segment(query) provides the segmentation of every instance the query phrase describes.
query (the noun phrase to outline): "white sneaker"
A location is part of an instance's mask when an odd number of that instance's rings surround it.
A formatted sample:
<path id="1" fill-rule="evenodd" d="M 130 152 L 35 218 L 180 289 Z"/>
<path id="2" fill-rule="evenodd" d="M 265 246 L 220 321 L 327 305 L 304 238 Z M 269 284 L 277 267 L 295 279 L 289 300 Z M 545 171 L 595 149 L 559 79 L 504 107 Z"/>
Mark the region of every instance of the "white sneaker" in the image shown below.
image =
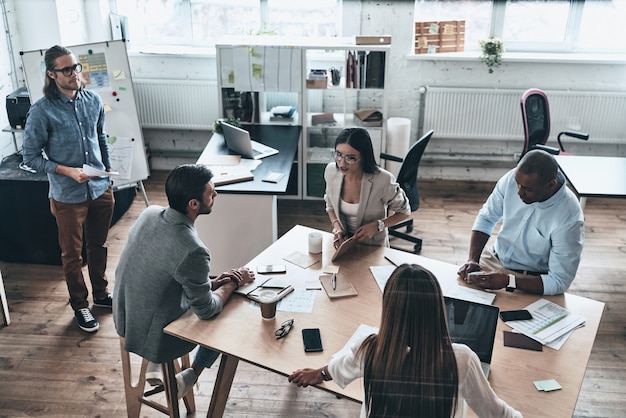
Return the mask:
<path id="1" fill-rule="evenodd" d="M 193 368 L 189 368 L 182 371 L 176 375 L 178 398 L 182 398 L 191 390 L 192 390 L 197 378 L 196 374 Z"/>
<path id="2" fill-rule="evenodd" d="M 146 370 L 146 380 L 152 387 L 163 385 L 162 373 L 162 369 L 161 365 L 153 362 L 148 362 Z"/>

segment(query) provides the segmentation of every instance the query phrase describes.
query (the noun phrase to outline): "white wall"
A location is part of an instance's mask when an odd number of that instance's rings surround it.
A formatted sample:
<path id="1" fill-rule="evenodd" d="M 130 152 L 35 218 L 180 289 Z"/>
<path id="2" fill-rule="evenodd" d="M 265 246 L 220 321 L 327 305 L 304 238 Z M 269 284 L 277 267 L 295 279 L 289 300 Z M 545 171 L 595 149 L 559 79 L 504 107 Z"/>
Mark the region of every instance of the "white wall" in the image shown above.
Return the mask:
<path id="1" fill-rule="evenodd" d="M 2 108 L 5 109 L 5 97 L 17 89 L 14 80 L 18 78 L 13 72 L 11 64 L 11 58 L 10 49 L 17 40 L 17 34 L 11 33 L 10 35 L 0 40 L 0 98 L 2 98 Z M 0 161 L 7 156 L 13 154 L 15 151 L 13 144 L 11 133 L 0 132 Z M 4 4 L 0 4 L 3 8 L 0 11 L 6 10 L 5 18 L 10 24 L 15 26 L 16 14 L 14 10 L 14 0 L 5 0 Z M 0 130 L 9 126 L 8 116 L 5 110 L 0 110 Z M 18 135 L 18 146 L 21 147 L 21 136 Z"/>
<path id="2" fill-rule="evenodd" d="M 350 1 L 345 4 L 343 18 L 348 32 L 343 35 L 365 34 L 369 35 L 392 34 L 392 47 L 389 76 L 386 83 L 389 91 L 389 117 L 407 117 L 411 119 L 412 139 L 417 139 L 417 111 L 419 103 L 419 87 L 423 85 L 440 86 L 488 87 L 524 89 L 531 87 L 546 89 L 573 89 L 611 91 L 626 91 L 626 65 L 621 64 L 536 62 L 507 61 L 505 56 L 503 65 L 490 75 L 478 58 L 460 61 L 408 57 L 413 41 L 412 27 L 415 20 L 412 1 Z M 440 139 L 435 135 L 427 150 L 427 154 L 443 156 L 448 155 L 445 161 L 426 163 L 419 175 L 436 178 L 481 179 L 497 179 L 506 168 L 515 164 L 513 154 L 519 151 L 523 137 L 520 120 L 520 141 L 461 141 Z M 205 56 L 188 57 L 181 55 L 130 54 L 130 63 L 133 78 L 171 78 L 216 80 L 215 57 Z M 20 4 L 16 28 L 11 28 L 11 32 L 17 30 L 20 36 L 28 32 L 20 47 L 24 50 L 48 47 L 53 43 L 61 40 L 57 20 L 49 17 L 57 12 L 49 7 L 51 0 L 6 1 Z M 199 136 L 209 133 L 169 132 L 144 131 L 145 140 L 149 145 L 152 140 L 161 147 L 168 143 L 175 143 L 178 152 L 186 147 L 195 153 Z M 95 33 L 87 33 L 89 42 L 100 42 L 107 35 L 105 0 L 83 0 L 86 5 L 83 9 L 90 17 L 85 20 L 99 26 Z M 481 152 L 486 147 L 502 157 L 500 162 L 486 168 L 467 165 L 460 156 L 457 162 L 451 162 L 451 154 L 458 154 Z M 626 148 L 622 146 L 594 144 L 590 142 L 573 148 L 573 152 L 607 155 L 626 155 Z M 180 162 L 179 158 L 169 161 L 166 157 L 156 165 L 153 158 L 153 168 L 167 168 Z M 29 13 L 24 13 L 23 4 L 32 2 L 42 4 L 33 16 L 33 7 L 28 7 Z M 34 27 L 40 29 L 32 33 L 28 30 Z"/>

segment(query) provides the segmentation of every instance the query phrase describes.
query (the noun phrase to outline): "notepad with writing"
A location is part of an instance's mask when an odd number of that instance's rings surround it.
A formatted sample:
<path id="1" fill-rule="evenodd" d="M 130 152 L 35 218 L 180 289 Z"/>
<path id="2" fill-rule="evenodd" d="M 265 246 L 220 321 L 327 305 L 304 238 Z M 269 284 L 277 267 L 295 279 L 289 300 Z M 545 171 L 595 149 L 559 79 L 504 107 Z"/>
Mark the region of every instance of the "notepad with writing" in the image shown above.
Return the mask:
<path id="1" fill-rule="evenodd" d="M 328 274 L 326 275 L 321 275 L 319 279 L 321 283 L 329 298 L 339 298 L 358 295 L 357 291 L 353 286 L 351 282 L 347 277 L 343 276 L 337 275 L 336 282 L 336 286 L 333 290 L 332 281 L 332 274 Z"/>

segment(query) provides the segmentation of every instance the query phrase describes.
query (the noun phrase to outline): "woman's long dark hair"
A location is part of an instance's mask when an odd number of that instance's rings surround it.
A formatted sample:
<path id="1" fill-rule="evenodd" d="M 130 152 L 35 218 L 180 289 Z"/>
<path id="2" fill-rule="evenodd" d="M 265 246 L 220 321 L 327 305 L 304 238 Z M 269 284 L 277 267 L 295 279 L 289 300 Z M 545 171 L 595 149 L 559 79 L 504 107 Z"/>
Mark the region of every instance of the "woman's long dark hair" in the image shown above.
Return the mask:
<path id="1" fill-rule="evenodd" d="M 364 173 L 378 173 L 379 167 L 375 159 L 371 138 L 367 130 L 362 128 L 347 128 L 340 133 L 336 139 L 335 144 L 335 150 L 338 144 L 345 143 L 360 152 L 361 163 L 361 168 Z"/>
<path id="2" fill-rule="evenodd" d="M 433 417 L 450 418 L 456 410 L 458 383 L 458 370 L 447 326 L 444 301 L 438 281 L 431 272 L 418 265 L 403 264 L 394 271 L 384 289 L 380 332 L 367 338 L 359 350 L 359 355 L 363 355 L 364 368 L 365 402 L 369 417 Z"/>

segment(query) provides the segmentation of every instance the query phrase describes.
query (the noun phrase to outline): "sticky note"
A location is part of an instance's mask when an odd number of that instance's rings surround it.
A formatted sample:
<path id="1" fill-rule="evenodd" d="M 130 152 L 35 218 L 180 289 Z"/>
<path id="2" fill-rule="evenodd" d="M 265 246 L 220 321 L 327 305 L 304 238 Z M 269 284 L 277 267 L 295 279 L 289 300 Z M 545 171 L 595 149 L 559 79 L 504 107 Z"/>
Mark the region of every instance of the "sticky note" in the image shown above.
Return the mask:
<path id="1" fill-rule="evenodd" d="M 548 380 L 538 381 L 534 381 L 533 383 L 538 391 L 543 391 L 547 392 L 561 389 L 562 388 L 560 384 L 554 379 L 550 379 Z"/>

